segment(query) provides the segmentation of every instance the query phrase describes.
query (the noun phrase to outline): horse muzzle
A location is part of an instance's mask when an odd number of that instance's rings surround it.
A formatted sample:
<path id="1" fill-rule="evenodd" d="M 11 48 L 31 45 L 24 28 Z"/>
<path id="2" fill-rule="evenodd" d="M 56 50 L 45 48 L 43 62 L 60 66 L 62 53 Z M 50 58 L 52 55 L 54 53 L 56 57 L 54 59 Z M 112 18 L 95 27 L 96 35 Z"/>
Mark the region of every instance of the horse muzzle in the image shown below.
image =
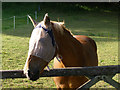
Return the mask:
<path id="1" fill-rule="evenodd" d="M 48 64 L 49 63 L 44 60 L 38 57 L 34 56 L 31 55 L 28 59 L 25 65 L 24 69 L 24 73 L 28 79 L 33 80 L 31 81 L 36 81 L 38 78 L 39 80 L 40 74 L 43 74 L 41 73 L 45 70 L 44 69 Z"/>

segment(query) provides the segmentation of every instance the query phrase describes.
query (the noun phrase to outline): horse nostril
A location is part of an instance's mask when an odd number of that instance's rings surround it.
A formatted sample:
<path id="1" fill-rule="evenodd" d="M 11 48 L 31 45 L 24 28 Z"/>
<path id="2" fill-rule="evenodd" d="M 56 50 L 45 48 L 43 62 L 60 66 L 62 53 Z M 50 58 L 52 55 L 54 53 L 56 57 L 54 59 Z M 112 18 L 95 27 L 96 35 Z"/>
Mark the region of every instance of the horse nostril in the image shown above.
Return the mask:
<path id="1" fill-rule="evenodd" d="M 32 73 L 29 69 L 27 72 L 28 72 L 28 76 L 30 77 L 34 76 L 39 75 L 39 71 L 33 72 Z"/>

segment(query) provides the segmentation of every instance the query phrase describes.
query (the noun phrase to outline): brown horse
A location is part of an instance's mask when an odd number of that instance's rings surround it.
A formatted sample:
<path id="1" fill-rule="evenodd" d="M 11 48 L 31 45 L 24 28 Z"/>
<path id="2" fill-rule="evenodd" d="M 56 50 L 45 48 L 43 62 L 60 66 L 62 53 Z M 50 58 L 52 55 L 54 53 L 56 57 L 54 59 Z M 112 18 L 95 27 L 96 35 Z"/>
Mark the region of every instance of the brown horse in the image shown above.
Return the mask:
<path id="1" fill-rule="evenodd" d="M 40 74 L 42 73 L 44 69 L 53 58 L 54 58 L 54 68 L 58 68 L 75 67 L 95 66 L 97 66 L 98 65 L 97 48 L 95 41 L 90 38 L 86 36 L 81 35 L 77 35 L 73 36 L 69 30 L 65 28 L 64 23 L 51 21 L 47 14 L 46 14 L 42 22 L 38 23 L 38 24 L 29 16 L 35 28 L 34 29 L 31 36 L 29 46 L 28 59 L 27 57 L 26 63 L 24 68 L 24 72 L 29 79 L 34 81 L 38 79 Z M 88 80 L 85 76 L 70 76 L 68 77 L 55 77 L 53 78 L 56 85 L 58 89 L 62 89 L 66 88 L 70 89 L 71 88 L 77 88 L 83 84 Z M 58 62 L 58 58 L 62 60 Z"/>

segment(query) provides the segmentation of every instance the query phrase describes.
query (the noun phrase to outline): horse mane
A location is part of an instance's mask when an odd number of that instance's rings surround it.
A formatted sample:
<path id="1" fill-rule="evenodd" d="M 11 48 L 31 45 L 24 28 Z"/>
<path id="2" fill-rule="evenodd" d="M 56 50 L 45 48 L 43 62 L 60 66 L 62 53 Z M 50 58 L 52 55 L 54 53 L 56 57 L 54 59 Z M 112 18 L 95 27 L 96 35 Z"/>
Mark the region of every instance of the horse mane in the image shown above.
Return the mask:
<path id="1" fill-rule="evenodd" d="M 72 35 L 73 37 L 73 35 L 70 30 L 69 30 L 64 26 L 64 22 L 60 22 L 52 21 L 51 22 L 56 30 L 62 34 L 66 34 L 64 35 L 68 34 L 66 35 Z"/>
<path id="2" fill-rule="evenodd" d="M 63 28 L 64 32 L 68 34 L 73 36 L 72 32 L 69 30 L 63 25 L 60 26 Z"/>

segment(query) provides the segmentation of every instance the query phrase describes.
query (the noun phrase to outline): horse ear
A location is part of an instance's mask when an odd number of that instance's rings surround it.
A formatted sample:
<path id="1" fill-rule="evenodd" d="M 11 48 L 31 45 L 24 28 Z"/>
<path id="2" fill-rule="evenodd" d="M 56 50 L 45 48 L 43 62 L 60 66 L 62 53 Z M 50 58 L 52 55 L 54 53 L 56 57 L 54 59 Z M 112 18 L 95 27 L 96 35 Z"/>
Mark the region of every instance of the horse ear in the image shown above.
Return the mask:
<path id="1" fill-rule="evenodd" d="M 48 17 L 48 13 L 46 13 L 43 20 L 45 25 L 48 27 L 50 24 L 50 18 Z"/>
<path id="2" fill-rule="evenodd" d="M 36 25 L 37 27 L 37 23 L 33 18 L 32 20 L 31 16 L 28 15 L 28 16 L 32 23 L 35 29 Z"/>

